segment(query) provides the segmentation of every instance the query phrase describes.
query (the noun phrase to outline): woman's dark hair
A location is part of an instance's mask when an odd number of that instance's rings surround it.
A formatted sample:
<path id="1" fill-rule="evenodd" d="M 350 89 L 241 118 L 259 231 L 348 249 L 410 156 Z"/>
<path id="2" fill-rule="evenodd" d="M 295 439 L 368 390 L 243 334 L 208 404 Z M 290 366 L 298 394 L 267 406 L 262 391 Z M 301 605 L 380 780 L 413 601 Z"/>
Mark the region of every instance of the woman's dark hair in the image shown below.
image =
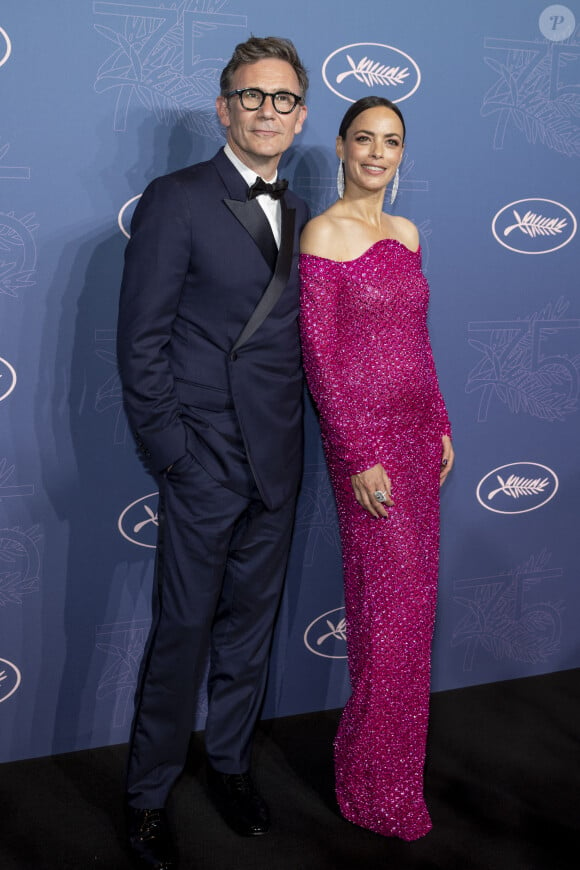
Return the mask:
<path id="1" fill-rule="evenodd" d="M 377 96 L 368 96 L 360 99 L 351 105 L 345 114 L 341 122 L 338 135 L 344 140 L 346 136 L 347 131 L 358 115 L 371 108 L 382 107 L 389 109 L 395 113 L 401 121 L 403 129 L 403 143 L 405 139 L 406 129 L 404 119 L 400 110 L 396 104 L 385 98 Z"/>

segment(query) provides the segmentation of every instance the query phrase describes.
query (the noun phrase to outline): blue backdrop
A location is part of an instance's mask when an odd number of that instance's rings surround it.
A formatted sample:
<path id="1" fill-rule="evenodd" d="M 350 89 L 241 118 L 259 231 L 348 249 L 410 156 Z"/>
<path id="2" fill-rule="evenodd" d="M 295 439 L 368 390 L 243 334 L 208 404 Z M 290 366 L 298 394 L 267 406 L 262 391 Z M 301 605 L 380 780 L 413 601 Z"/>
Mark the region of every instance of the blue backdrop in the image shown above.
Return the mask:
<path id="1" fill-rule="evenodd" d="M 432 295 L 430 319 L 434 351 L 454 430 L 458 464 L 443 492 L 440 600 L 433 663 L 433 689 L 438 690 L 580 666 L 578 549 L 580 317 L 577 216 L 580 211 L 580 8 L 526 0 L 491 0 L 483 5 L 450 0 L 369 0 L 340 9 L 330 0 L 273 4 L 250 0 L 162 0 L 116 2 L 3 0 L 0 12 L 0 575 L 0 760 L 7 760 L 120 742 L 127 738 L 137 668 L 148 625 L 156 522 L 156 488 L 137 458 L 123 413 L 114 350 L 117 297 L 127 230 L 136 199 L 151 178 L 212 155 L 224 140 L 213 109 L 219 75 L 235 44 L 253 33 L 293 38 L 312 76 L 307 126 L 284 161 L 283 172 L 316 213 L 334 199 L 334 137 L 348 102 L 373 92 L 399 101 L 409 132 L 396 210 L 418 223 Z M 340 556 L 335 514 L 312 408 L 308 406 L 306 464 L 287 585 L 275 641 L 265 715 L 276 716 L 341 706 L 348 693 Z M 204 725 L 204 697 L 200 697 L 196 727 Z"/>

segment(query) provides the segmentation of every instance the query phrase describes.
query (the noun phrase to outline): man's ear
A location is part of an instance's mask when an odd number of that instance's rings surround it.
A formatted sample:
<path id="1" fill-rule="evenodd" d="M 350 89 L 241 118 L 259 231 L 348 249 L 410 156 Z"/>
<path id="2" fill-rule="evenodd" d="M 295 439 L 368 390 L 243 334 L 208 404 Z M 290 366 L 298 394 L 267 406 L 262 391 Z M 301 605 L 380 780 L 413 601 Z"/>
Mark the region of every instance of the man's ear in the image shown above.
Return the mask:
<path id="1" fill-rule="evenodd" d="M 227 99 L 223 96 L 219 95 L 216 99 L 216 110 L 219 119 L 222 124 L 226 128 L 230 126 L 229 108 Z"/>
<path id="2" fill-rule="evenodd" d="M 301 132 L 303 128 L 304 123 L 306 119 L 308 111 L 306 105 L 302 104 L 298 108 L 297 116 L 295 124 L 294 133 L 297 134 Z"/>

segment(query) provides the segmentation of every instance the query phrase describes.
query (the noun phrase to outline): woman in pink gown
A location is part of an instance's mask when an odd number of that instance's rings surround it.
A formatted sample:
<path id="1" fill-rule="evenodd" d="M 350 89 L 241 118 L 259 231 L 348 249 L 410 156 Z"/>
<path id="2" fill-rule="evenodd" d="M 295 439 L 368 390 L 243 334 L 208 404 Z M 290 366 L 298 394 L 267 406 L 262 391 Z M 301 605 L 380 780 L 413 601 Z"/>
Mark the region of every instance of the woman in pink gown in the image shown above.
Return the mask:
<path id="1" fill-rule="evenodd" d="M 366 97 L 351 106 L 343 119 L 336 145 L 344 176 L 344 192 L 337 202 L 306 226 L 301 243 L 302 316 L 301 327 L 306 378 L 319 411 L 326 458 L 337 501 L 343 555 L 348 654 L 352 693 L 342 715 L 335 743 L 336 792 L 341 812 L 350 821 L 383 835 L 415 840 L 429 832 L 432 824 L 422 795 L 430 684 L 430 654 L 436 602 L 439 536 L 439 487 L 454 463 L 449 421 L 439 389 L 427 329 L 428 285 L 422 273 L 418 233 L 411 221 L 382 212 L 386 185 L 395 178 L 403 154 L 405 129 L 400 109 L 384 98 Z"/>

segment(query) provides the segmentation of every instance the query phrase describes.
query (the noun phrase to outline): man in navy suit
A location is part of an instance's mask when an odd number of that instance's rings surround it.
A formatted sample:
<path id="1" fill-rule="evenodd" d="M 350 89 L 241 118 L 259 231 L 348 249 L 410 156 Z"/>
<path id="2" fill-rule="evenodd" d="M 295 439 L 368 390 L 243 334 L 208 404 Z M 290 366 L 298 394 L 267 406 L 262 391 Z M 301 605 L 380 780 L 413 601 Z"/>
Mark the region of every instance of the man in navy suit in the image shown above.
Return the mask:
<path id="1" fill-rule="evenodd" d="M 210 794 L 231 828 L 246 837 L 268 832 L 269 811 L 250 775 L 252 736 L 264 694 L 273 627 L 285 573 L 302 462 L 302 377 L 297 323 L 299 288 L 297 264 L 298 238 L 307 217 L 307 206 L 277 179 L 278 162 L 304 124 L 307 74 L 291 42 L 281 38 L 251 38 L 238 46 L 221 76 L 217 110 L 228 143 L 212 159 L 152 181 L 134 213 L 121 293 L 118 330 L 118 357 L 127 411 L 138 444 L 160 482 L 159 525 L 152 626 L 141 667 L 129 753 L 127 788 L 129 844 L 143 867 L 169 868 L 177 866 L 165 809 L 170 790 L 183 769 L 194 718 L 196 695 L 209 653 L 208 712 L 205 736 Z"/>

